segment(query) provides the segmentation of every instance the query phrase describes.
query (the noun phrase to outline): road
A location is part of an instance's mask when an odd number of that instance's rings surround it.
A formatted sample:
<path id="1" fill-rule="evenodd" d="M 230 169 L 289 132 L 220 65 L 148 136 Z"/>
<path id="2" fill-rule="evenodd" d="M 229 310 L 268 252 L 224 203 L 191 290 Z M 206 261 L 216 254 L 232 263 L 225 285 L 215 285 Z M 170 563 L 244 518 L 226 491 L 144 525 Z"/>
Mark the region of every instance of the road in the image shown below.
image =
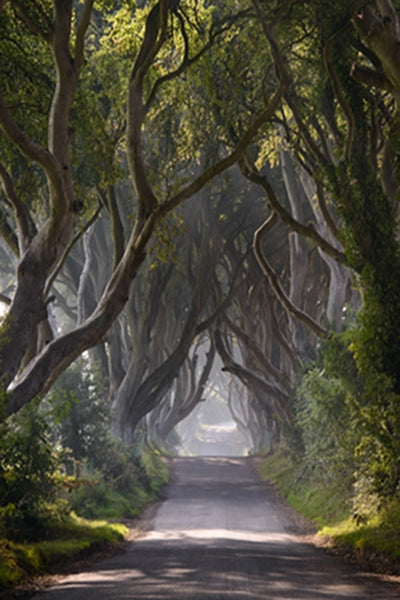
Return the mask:
<path id="1" fill-rule="evenodd" d="M 140 539 L 130 543 L 124 552 L 100 562 L 83 573 L 62 578 L 55 587 L 34 596 L 35 600 L 279 600 L 368 600 L 391 600 L 400 598 L 399 584 L 356 573 L 353 566 L 347 564 L 310 544 L 299 532 L 286 509 L 279 502 L 271 489 L 259 481 L 250 459 L 214 458 L 174 459 L 173 480 L 168 490 L 167 498 L 159 507 L 151 527 Z"/>

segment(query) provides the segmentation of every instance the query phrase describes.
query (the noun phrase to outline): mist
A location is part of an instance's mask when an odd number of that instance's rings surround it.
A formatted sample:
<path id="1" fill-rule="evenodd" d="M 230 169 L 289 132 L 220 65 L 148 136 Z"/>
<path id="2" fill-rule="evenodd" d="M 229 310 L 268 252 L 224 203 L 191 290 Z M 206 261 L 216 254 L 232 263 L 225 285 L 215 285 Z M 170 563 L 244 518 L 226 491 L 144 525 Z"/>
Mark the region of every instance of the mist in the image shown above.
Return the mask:
<path id="1" fill-rule="evenodd" d="M 177 425 L 176 431 L 180 440 L 177 450 L 179 456 L 218 456 L 222 457 L 239 456 L 247 456 L 252 445 L 246 438 L 245 434 L 239 431 L 237 424 L 233 418 L 226 400 L 211 392 L 203 403 L 198 405 L 191 414 Z"/>

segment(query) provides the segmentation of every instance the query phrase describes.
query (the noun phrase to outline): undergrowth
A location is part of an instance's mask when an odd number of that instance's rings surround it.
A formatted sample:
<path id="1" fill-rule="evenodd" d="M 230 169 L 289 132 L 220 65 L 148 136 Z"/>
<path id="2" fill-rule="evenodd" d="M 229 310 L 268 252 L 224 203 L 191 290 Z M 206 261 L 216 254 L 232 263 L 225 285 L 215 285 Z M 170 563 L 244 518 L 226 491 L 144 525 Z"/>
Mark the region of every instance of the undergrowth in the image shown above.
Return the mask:
<path id="1" fill-rule="evenodd" d="M 107 549 L 118 545 L 128 533 L 128 528 L 119 523 L 108 523 L 106 519 L 122 519 L 139 515 L 147 505 L 156 500 L 162 487 L 168 482 L 169 471 L 157 449 L 147 446 L 143 450 L 140 462 L 136 461 L 135 468 L 128 478 L 124 478 L 125 490 L 117 488 L 123 484 L 118 479 L 106 480 L 97 474 L 86 480 L 81 478 L 78 487 L 73 487 L 76 483 L 72 477 L 68 479 L 68 491 L 64 490 L 64 495 L 70 496 L 70 504 L 79 511 L 80 517 L 73 511 L 67 514 L 65 510 L 56 518 L 47 521 L 45 539 L 35 540 L 18 540 L 7 538 L 0 539 L 0 591 L 12 587 L 32 577 L 57 570 L 64 562 L 78 560 L 103 549 Z"/>

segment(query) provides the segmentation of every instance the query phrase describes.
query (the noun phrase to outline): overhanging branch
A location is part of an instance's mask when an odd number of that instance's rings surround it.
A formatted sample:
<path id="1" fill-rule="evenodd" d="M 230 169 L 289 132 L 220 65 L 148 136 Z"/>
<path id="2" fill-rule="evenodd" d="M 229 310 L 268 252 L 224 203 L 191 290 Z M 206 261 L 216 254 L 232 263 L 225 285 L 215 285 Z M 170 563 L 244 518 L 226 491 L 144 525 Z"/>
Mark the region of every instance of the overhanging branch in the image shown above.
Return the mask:
<path id="1" fill-rule="evenodd" d="M 256 258 L 264 274 L 267 278 L 272 288 L 285 309 L 305 325 L 318 337 L 326 339 L 329 335 L 327 330 L 322 327 L 313 319 L 307 314 L 294 305 L 289 299 L 280 284 L 278 278 L 268 261 L 262 249 L 262 241 L 271 227 L 276 223 L 278 218 L 275 212 L 256 230 L 254 236 L 254 242 L 253 247 Z"/>

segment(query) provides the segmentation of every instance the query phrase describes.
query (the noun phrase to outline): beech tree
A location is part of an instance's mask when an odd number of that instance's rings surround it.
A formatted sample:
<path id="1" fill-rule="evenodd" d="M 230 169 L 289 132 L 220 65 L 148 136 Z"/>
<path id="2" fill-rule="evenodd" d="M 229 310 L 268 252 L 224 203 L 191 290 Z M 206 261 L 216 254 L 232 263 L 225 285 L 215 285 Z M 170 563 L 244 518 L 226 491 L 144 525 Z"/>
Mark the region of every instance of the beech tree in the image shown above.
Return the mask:
<path id="1" fill-rule="evenodd" d="M 398 464 L 399 444 L 399 307 L 398 178 L 398 159 L 395 149 L 398 144 L 398 56 L 399 22 L 395 2 L 377 1 L 366 6 L 317 1 L 308 6 L 306 13 L 290 2 L 281 7 L 285 13 L 274 50 L 276 68 L 290 81 L 285 91 L 279 116 L 277 145 L 286 152 L 295 157 L 295 166 L 304 191 L 317 204 L 321 218 L 314 218 L 312 227 L 287 209 L 271 183 L 264 161 L 271 158 L 271 140 L 259 145 L 258 160 L 249 155 L 242 164 L 243 173 L 265 190 L 272 213 L 255 235 L 255 248 L 260 265 L 286 309 L 308 326 L 318 336 L 330 340 L 337 350 L 342 343 L 343 357 L 354 357 L 363 393 L 353 400 L 358 407 L 356 422 L 363 427 L 363 441 L 359 446 L 367 476 L 380 494 L 393 493 L 400 481 Z M 361 308 L 350 336 L 335 338 L 331 329 L 294 304 L 284 291 L 263 250 L 266 235 L 280 218 L 319 247 L 327 256 L 351 269 L 361 295 Z M 267 40 L 269 36 L 270 14 L 260 2 L 253 0 Z M 287 30 L 291 25 L 295 33 L 288 41 Z M 342 364 L 344 379 L 348 376 Z"/>
<path id="2" fill-rule="evenodd" d="M 24 42 L 34 41 L 34 46 L 51 66 L 49 88 L 50 109 L 39 116 L 47 131 L 47 141 L 42 128 L 39 137 L 26 126 L 23 112 L 13 105 L 12 80 L 3 78 L 0 99 L 0 123 L 2 131 L 1 177 L 3 184 L 3 199 L 14 213 L 18 231 L 18 254 L 14 294 L 1 332 L 0 359 L 3 386 L 7 391 L 6 414 L 13 413 L 39 394 L 43 394 L 62 371 L 85 350 L 102 340 L 128 300 L 131 283 L 144 260 L 148 243 L 163 217 L 202 188 L 213 178 L 234 164 L 243 154 L 259 130 L 273 115 L 283 91 L 284 82 L 280 81 L 266 103 L 261 102 L 255 87 L 253 96 L 257 99 L 255 116 L 249 116 L 253 111 L 243 114 L 240 136 L 234 146 L 219 146 L 210 164 L 204 169 L 194 168 L 191 159 L 181 160 L 179 173 L 174 173 L 173 185 L 154 185 L 154 163 L 147 159 L 148 140 L 146 127 L 149 115 L 160 95 L 173 82 L 179 82 L 182 90 L 193 65 L 200 63 L 218 40 L 219 44 L 239 44 L 239 37 L 231 34 L 236 22 L 250 22 L 248 13 L 228 11 L 217 19 L 212 16 L 212 7 L 206 8 L 188 2 L 182 8 L 175 2 L 160 0 L 146 14 L 141 40 L 137 46 L 126 90 L 126 158 L 134 190 L 136 207 L 134 223 L 128 239 L 104 291 L 94 311 L 72 330 L 61 336 L 45 340 L 25 366 L 24 357 L 40 323 L 46 320 L 52 298 L 46 286 L 60 263 L 71 238 L 83 200 L 77 193 L 76 175 L 79 157 L 71 127 L 83 69 L 89 69 L 91 54 L 85 52 L 94 6 L 93 0 L 87 0 L 78 11 L 72 0 L 36 3 L 28 7 L 16 1 L 1 2 L 1 22 L 7 33 L 2 44 L 19 33 L 13 29 L 15 22 L 28 33 L 21 47 L 22 53 L 32 54 Z M 6 149 L 9 144 L 32 165 L 31 175 L 37 175 L 37 188 L 49 207 L 37 222 L 18 188 L 19 176 Z M 213 53 L 212 63 L 217 65 L 218 53 Z M 189 167 L 193 166 L 180 178 L 184 165 Z M 33 106 L 30 118 L 36 114 Z M 187 172 L 192 173 L 188 182 Z"/>
<path id="3" fill-rule="evenodd" d="M 374 60 L 374 46 L 382 56 L 376 55 L 375 62 L 382 61 L 383 74 L 395 81 L 389 65 L 392 60 L 393 43 L 398 28 L 396 14 L 391 3 L 377 2 L 377 12 L 369 7 L 356 14 L 353 6 L 345 10 L 339 2 L 328 9 L 326 18 L 316 19 L 326 7 L 325 2 L 316 2 L 311 13 L 304 15 L 298 40 L 293 38 L 284 53 L 285 35 L 290 18 L 282 19 L 281 40 L 274 48 L 275 64 L 281 75 L 291 82 L 284 91 L 279 131 L 280 159 L 283 170 L 288 159 L 285 145 L 296 158 L 296 168 L 305 193 L 319 205 L 316 223 L 310 226 L 295 214 L 297 205 L 292 203 L 291 212 L 286 209 L 270 181 L 266 170 L 260 171 L 248 155 L 242 164 L 243 174 L 263 188 L 272 210 L 272 216 L 256 234 L 255 247 L 259 261 L 286 307 L 309 326 L 319 336 L 327 335 L 323 328 L 295 306 L 280 288 L 262 253 L 261 241 L 265 232 L 280 218 L 298 233 L 305 236 L 329 257 L 360 274 L 365 297 L 363 319 L 369 319 L 369 325 L 362 329 L 372 343 L 372 330 L 376 327 L 380 333 L 376 351 L 357 352 L 361 365 L 369 352 L 371 364 L 386 363 L 387 375 L 391 378 L 396 390 L 398 370 L 395 366 L 398 354 L 396 342 L 392 337 L 398 329 L 391 307 L 396 306 L 396 276 L 398 249 L 396 239 L 396 160 L 392 153 L 395 117 L 392 99 L 375 91 L 363 89 L 355 83 L 353 76 L 371 83 L 362 67 L 350 67 L 355 48 L 365 62 Z M 263 25 L 265 36 L 269 38 L 270 17 L 255 0 L 254 4 Z M 374 29 L 368 48 L 354 34 L 354 28 L 362 37 L 368 24 Z M 309 56 L 308 65 L 313 60 L 313 82 L 309 82 L 305 71 L 307 61 L 297 61 L 302 54 Z M 319 43 L 324 47 L 325 70 L 314 53 Z M 260 145 L 259 166 L 271 145 L 267 138 L 266 146 Z M 320 94 L 313 95 L 309 86 L 314 85 L 320 81 Z M 311 114 L 310 98 L 320 110 Z M 390 267 L 392 277 L 384 277 Z M 394 91 L 394 83 L 385 85 Z M 344 31 L 338 27 L 346 23 Z"/>

